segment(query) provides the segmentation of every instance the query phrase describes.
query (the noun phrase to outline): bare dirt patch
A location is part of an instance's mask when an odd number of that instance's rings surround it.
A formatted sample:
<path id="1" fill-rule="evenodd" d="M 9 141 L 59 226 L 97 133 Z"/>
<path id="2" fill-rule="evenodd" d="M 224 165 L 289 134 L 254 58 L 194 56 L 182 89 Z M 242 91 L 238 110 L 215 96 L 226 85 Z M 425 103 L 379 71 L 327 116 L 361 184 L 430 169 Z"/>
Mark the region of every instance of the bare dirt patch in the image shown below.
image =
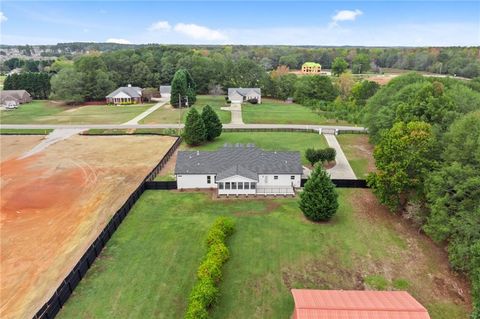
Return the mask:
<path id="1" fill-rule="evenodd" d="M 24 153 L 31 149 L 41 141 L 45 137 L 38 135 L 0 135 L 0 159 L 2 162 L 6 160 L 11 158 L 18 157 Z"/>
<path id="2" fill-rule="evenodd" d="M 36 144 L 41 137 L 23 137 L 1 136 L 2 154 L 1 172 L 0 225 L 1 252 L 0 261 L 2 272 L 0 318 L 31 318 L 39 308 L 51 295 L 115 212 L 151 169 L 155 166 L 176 139 L 164 136 L 76 136 L 51 146 L 38 154 L 21 160 L 16 157 Z"/>

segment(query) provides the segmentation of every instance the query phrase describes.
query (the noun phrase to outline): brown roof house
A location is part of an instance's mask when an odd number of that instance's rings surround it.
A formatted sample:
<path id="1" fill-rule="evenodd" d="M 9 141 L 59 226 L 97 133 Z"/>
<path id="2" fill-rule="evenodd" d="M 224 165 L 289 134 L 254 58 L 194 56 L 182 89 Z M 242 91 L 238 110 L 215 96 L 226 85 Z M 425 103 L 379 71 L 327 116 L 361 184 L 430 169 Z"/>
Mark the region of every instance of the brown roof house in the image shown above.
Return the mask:
<path id="1" fill-rule="evenodd" d="M 31 95 L 25 90 L 2 90 L 4 91 L 0 91 L 0 104 L 3 105 L 17 105 L 30 102 L 32 101 Z"/>
<path id="2" fill-rule="evenodd" d="M 353 291 L 331 290 L 293 289 L 291 290 L 295 303 L 295 308 L 292 317 L 294 319 L 337 319 L 341 318 L 350 319 L 431 319 L 426 309 L 408 293 L 404 291 Z"/>

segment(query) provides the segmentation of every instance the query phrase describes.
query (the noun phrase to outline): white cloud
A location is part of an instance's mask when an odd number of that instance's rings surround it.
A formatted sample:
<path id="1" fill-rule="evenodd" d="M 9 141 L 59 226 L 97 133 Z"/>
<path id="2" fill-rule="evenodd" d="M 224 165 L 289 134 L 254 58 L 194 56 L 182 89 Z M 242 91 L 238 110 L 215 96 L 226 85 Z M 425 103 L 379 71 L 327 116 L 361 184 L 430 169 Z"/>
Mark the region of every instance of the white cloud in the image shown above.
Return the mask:
<path id="1" fill-rule="evenodd" d="M 357 17 L 363 14 L 363 12 L 358 9 L 354 10 L 343 10 L 337 11 L 337 13 L 333 16 L 332 17 L 332 24 L 336 25 L 339 21 L 352 21 L 356 20 Z"/>
<path id="2" fill-rule="evenodd" d="M 0 11 L 0 22 L 4 22 L 8 20 L 8 19 L 4 14 L 4 13 Z"/>
<path id="3" fill-rule="evenodd" d="M 147 29 L 150 31 L 159 31 L 170 30 L 171 28 L 171 26 L 168 21 L 159 21 L 154 23 Z"/>
<path id="4" fill-rule="evenodd" d="M 175 25 L 174 29 L 176 32 L 181 33 L 191 38 L 198 40 L 216 41 L 221 40 L 226 40 L 228 37 L 222 32 L 217 30 L 211 29 L 207 27 L 194 24 L 189 24 L 179 23 Z"/>
<path id="5" fill-rule="evenodd" d="M 131 42 L 125 39 L 117 38 L 110 38 L 106 40 L 107 43 L 111 43 L 124 44 L 131 44 Z"/>

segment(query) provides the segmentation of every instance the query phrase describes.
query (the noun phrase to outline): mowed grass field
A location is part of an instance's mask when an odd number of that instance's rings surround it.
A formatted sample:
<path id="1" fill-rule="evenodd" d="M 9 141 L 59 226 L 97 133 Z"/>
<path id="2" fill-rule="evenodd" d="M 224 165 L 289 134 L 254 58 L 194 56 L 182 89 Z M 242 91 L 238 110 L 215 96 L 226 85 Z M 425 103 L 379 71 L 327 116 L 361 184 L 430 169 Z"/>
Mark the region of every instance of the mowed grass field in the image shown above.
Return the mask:
<path id="1" fill-rule="evenodd" d="M 328 113 L 320 114 L 314 111 L 310 108 L 296 103 L 288 104 L 278 100 L 270 99 L 264 98 L 266 99 L 262 99 L 262 103 L 254 105 L 245 102 L 242 106 L 242 112 L 243 122 L 249 124 L 308 124 L 327 125 L 340 124 L 345 125 L 349 123 L 328 118 L 326 115 Z"/>
<path id="2" fill-rule="evenodd" d="M 175 109 L 169 105 L 165 105 L 151 114 L 141 121 L 142 124 L 151 124 L 174 123 L 184 123 L 189 108 Z M 231 112 L 219 109 L 225 105 L 225 100 L 223 96 L 198 95 L 197 100 L 193 107 L 197 109 L 200 113 L 205 105 L 210 105 L 218 115 L 222 123 L 229 123 L 231 119 Z"/>
<path id="3" fill-rule="evenodd" d="M 326 148 L 327 144 L 324 136 L 315 133 L 293 132 L 223 132 L 220 137 L 216 138 L 213 142 L 203 145 L 195 147 L 190 147 L 184 143 L 181 145 L 181 149 L 196 150 L 208 150 L 206 151 L 216 150 L 221 147 L 226 143 L 233 144 L 239 143 L 244 144 L 252 143 L 265 150 L 292 151 L 301 151 L 302 163 L 307 164 L 308 162 L 305 157 L 304 151 L 308 148 Z"/>
<path id="4" fill-rule="evenodd" d="M 341 146 L 355 174 L 359 179 L 363 179 L 367 177 L 369 173 L 375 171 L 375 162 L 373 156 L 373 146 L 369 142 L 369 138 L 367 134 L 341 134 L 336 137 Z"/>
<path id="5" fill-rule="evenodd" d="M 453 289 L 452 278 L 446 266 L 445 254 L 424 237 L 402 226 L 396 218 L 378 206 L 369 190 L 340 189 L 340 207 L 336 216 L 328 223 L 311 223 L 304 218 L 295 199 L 212 200 L 210 194 L 160 191 L 147 191 L 136 204 L 59 314 L 60 318 L 181 318 L 185 310 L 189 293 L 195 281 L 195 273 L 205 250 L 203 241 L 209 227 L 218 215 L 232 216 L 236 221 L 236 232 L 227 242 L 232 256 L 223 269 L 223 281 L 220 287 L 221 295 L 212 312 L 212 318 L 290 318 L 293 308 L 293 300 L 290 293 L 290 288 L 347 289 L 400 289 L 408 291 L 429 309 L 432 319 L 466 318 L 467 306 L 447 289 Z M 437 282 L 444 282 L 445 286 L 439 287 Z"/>
<path id="6" fill-rule="evenodd" d="M 48 101 L 40 100 L 36 100 L 29 103 L 20 105 L 19 109 L 13 110 L 4 110 L 0 111 L 0 123 L 5 124 L 120 124 L 126 122 L 153 106 L 153 104 L 148 104 L 121 106 L 93 105 L 88 106 L 74 107 L 60 106 Z"/>

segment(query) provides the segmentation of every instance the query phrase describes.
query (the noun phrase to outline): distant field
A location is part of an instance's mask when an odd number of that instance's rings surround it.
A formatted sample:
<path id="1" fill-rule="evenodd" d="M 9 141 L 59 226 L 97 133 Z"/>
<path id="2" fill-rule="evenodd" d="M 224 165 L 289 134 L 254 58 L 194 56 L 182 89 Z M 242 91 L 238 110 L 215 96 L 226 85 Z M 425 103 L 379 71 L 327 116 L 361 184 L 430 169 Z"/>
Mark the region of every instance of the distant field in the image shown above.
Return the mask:
<path id="1" fill-rule="evenodd" d="M 0 90 L 2 90 L 4 85 L 4 83 L 6 76 L 4 75 L 0 75 Z"/>
<path id="2" fill-rule="evenodd" d="M 364 134 L 339 134 L 337 138 L 357 178 L 362 179 L 366 178 L 369 173 L 375 171 L 375 162 L 373 156 L 373 145 L 370 144 L 368 140 L 369 139 L 368 135 Z"/>
<path id="3" fill-rule="evenodd" d="M 53 131 L 52 129 L 2 129 L 4 128 L 0 129 L 0 134 L 11 135 L 46 135 Z"/>
<path id="4" fill-rule="evenodd" d="M 291 104 L 287 104 L 282 101 L 264 98 L 266 99 L 262 99 L 262 103 L 254 105 L 245 102 L 242 106 L 242 115 L 244 123 L 253 124 L 315 124 L 319 125 L 324 124 L 340 124 L 344 125 L 349 123 L 342 121 L 327 118 L 326 113 L 322 114 L 318 114 L 308 107 L 293 103 Z"/>
<path id="5" fill-rule="evenodd" d="M 56 105 L 49 101 L 40 100 L 36 100 L 30 103 L 20 105 L 19 109 L 11 110 L 4 110 L 0 111 L 0 123 L 5 124 L 118 124 L 126 122 L 151 107 L 154 104 L 149 104 L 122 106 L 117 106 L 95 105 L 76 107 L 69 107 Z"/>
<path id="6" fill-rule="evenodd" d="M 176 109 L 167 104 L 154 112 L 140 122 L 143 124 L 151 124 L 174 123 L 184 123 L 186 115 L 189 109 L 188 108 Z M 196 103 L 195 102 L 194 106 L 200 113 L 204 106 L 208 104 L 215 110 L 219 117 L 222 123 L 230 123 L 231 115 L 229 111 L 224 111 L 219 108 L 225 106 L 225 100 L 223 96 L 198 95 Z"/>
<path id="7" fill-rule="evenodd" d="M 455 286 L 467 289 L 464 283 L 449 271 L 444 252 L 379 205 L 370 190 L 339 189 L 340 209 L 331 222 L 323 224 L 309 223 L 301 213 L 296 199 L 211 200 L 211 194 L 168 191 L 147 191 L 136 204 L 59 314 L 59 318 L 183 318 L 189 292 L 195 280 L 195 272 L 204 253 L 203 240 L 210 225 L 217 216 L 232 216 L 236 221 L 235 234 L 227 241 L 232 256 L 224 267 L 219 299 L 211 314 L 211 318 L 290 318 L 293 308 L 293 299 L 290 292 L 291 288 L 396 290 L 406 290 L 428 308 L 432 319 L 467 318 L 468 305 L 454 292 Z"/>

